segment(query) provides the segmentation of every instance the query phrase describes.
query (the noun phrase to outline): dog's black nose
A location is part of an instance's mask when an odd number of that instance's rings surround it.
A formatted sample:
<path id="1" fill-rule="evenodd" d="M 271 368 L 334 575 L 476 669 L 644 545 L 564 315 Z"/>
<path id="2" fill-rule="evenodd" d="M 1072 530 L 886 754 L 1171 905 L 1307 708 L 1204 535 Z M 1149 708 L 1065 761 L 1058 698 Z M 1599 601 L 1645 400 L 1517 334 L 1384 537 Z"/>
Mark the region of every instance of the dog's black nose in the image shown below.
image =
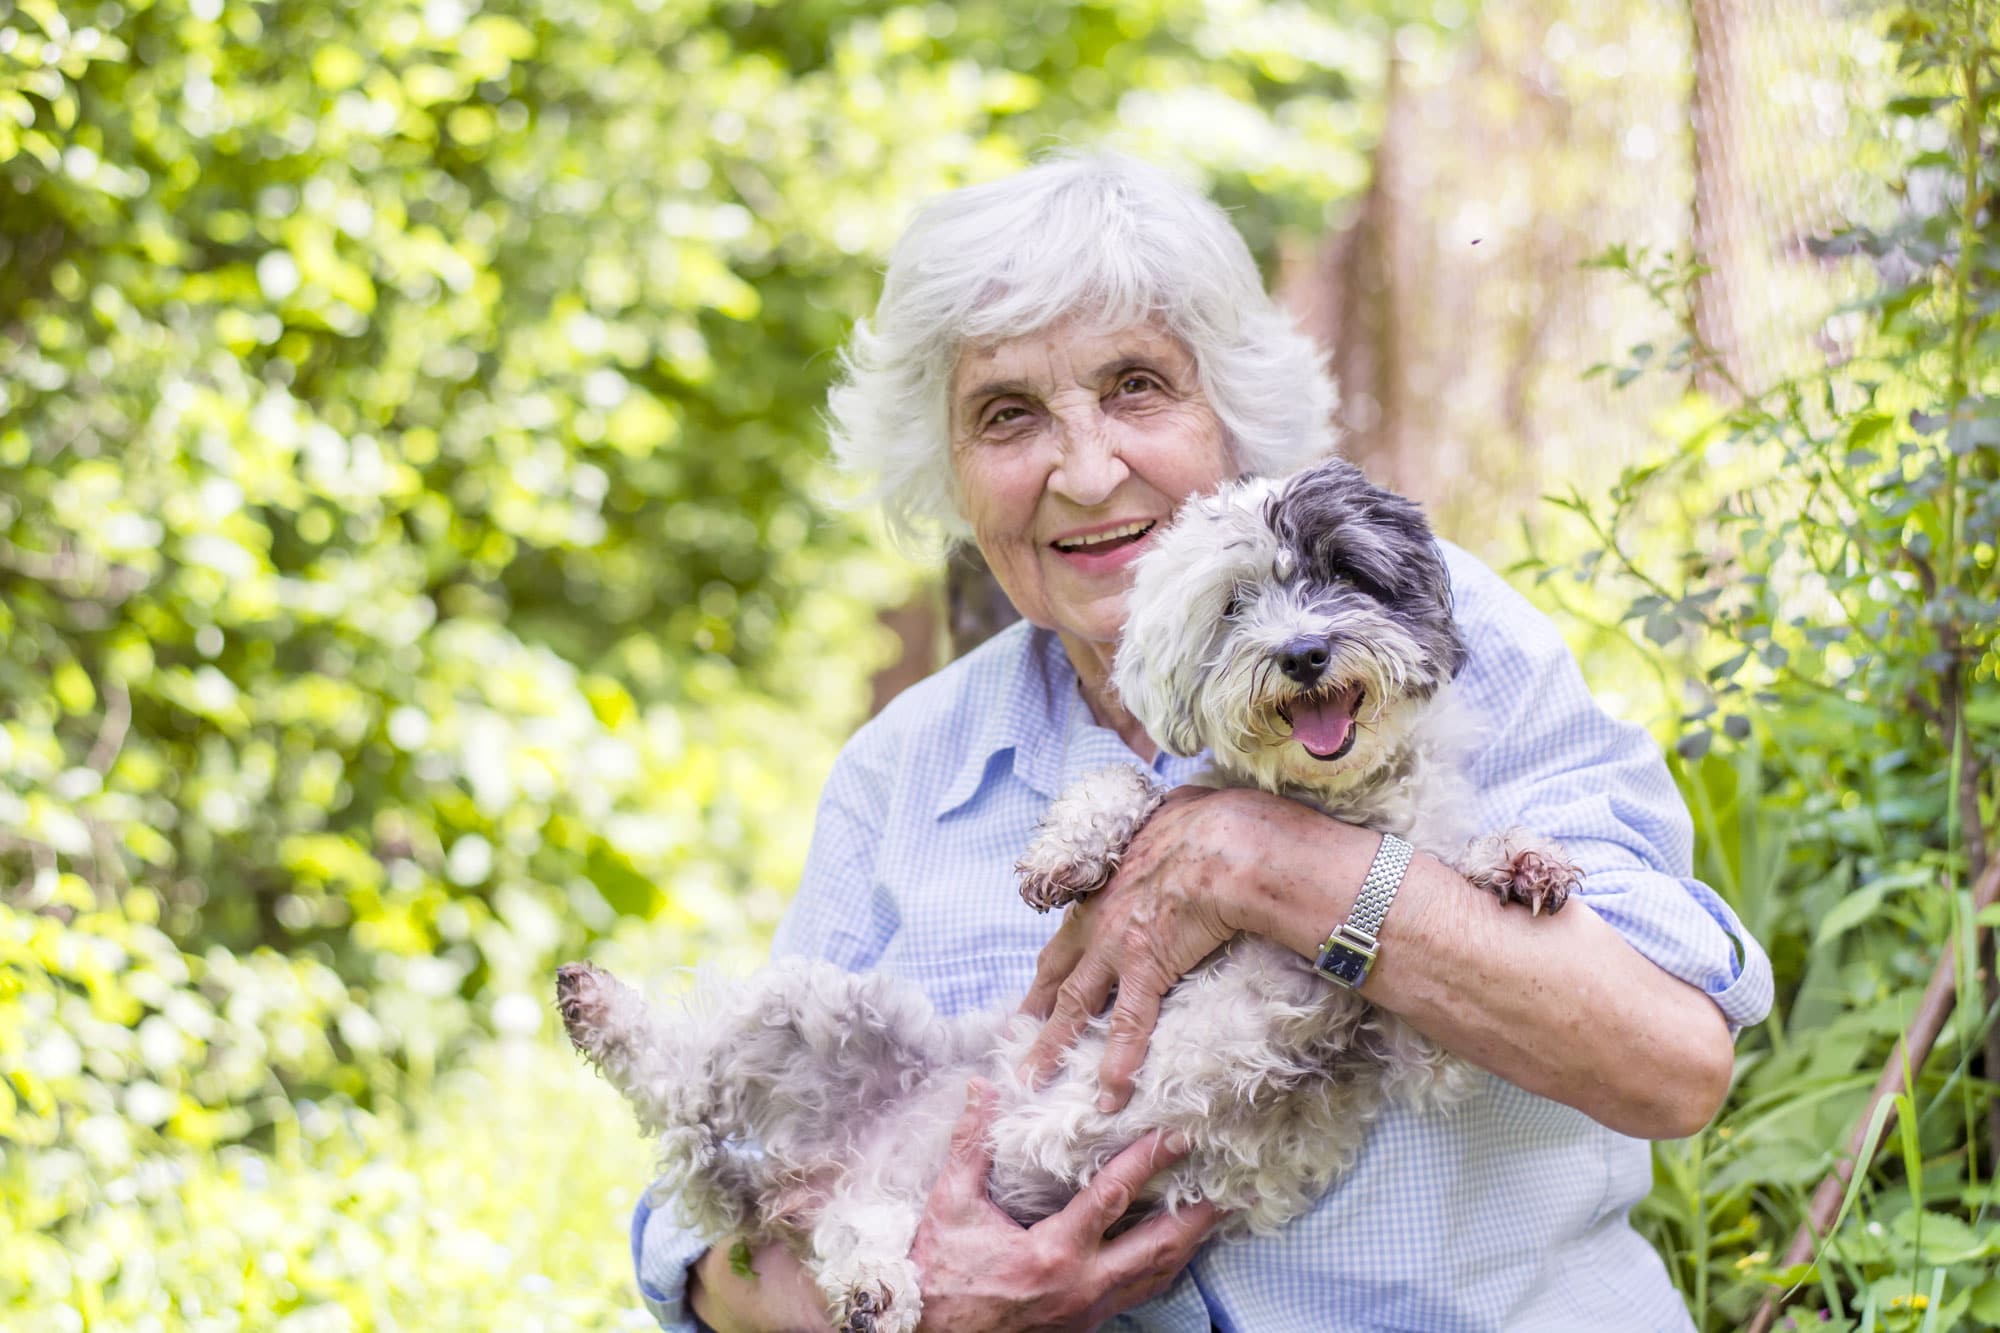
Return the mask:
<path id="1" fill-rule="evenodd" d="M 1286 676 L 1301 686 L 1315 685 L 1325 672 L 1330 659 L 1330 654 L 1326 641 L 1314 638 L 1302 638 L 1288 643 L 1277 654 L 1278 664 Z"/>

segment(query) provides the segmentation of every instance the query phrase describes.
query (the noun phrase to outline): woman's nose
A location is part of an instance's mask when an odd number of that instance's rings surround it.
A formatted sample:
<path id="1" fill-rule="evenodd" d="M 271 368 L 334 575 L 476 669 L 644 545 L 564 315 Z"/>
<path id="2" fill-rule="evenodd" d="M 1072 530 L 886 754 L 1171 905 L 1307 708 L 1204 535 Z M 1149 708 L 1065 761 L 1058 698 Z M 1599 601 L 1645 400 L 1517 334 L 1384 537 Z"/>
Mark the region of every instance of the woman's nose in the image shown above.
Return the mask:
<path id="1" fill-rule="evenodd" d="M 1064 420 L 1059 435 L 1060 451 L 1056 468 L 1050 479 L 1050 487 L 1078 505 L 1093 506 L 1106 500 L 1129 473 L 1115 439 L 1100 421 L 1084 420 L 1078 421 Z"/>

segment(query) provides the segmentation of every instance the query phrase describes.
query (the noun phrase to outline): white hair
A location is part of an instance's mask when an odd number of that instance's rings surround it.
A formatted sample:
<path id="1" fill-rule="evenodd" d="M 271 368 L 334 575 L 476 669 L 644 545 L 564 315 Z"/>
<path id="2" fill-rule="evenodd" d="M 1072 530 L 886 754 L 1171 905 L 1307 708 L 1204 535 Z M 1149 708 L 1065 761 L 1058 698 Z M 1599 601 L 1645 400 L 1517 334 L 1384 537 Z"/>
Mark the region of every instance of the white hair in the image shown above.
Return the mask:
<path id="1" fill-rule="evenodd" d="M 842 378 L 829 395 L 830 437 L 839 465 L 868 484 L 865 499 L 881 501 L 892 532 L 906 540 L 934 530 L 957 542 L 971 535 L 957 508 L 949 445 L 949 383 L 961 349 L 1045 330 L 1064 319 L 1083 318 L 1108 329 L 1148 321 L 1177 337 L 1193 355 L 1205 395 L 1225 429 L 1233 460 L 1244 475 L 1284 475 L 1333 452 L 1335 390 L 1322 352 L 1267 295 L 1246 244 L 1220 208 L 1158 167 L 1115 153 L 1058 156 L 996 182 L 943 194 L 918 212 L 892 251 L 875 318 L 858 322 L 842 358 Z"/>

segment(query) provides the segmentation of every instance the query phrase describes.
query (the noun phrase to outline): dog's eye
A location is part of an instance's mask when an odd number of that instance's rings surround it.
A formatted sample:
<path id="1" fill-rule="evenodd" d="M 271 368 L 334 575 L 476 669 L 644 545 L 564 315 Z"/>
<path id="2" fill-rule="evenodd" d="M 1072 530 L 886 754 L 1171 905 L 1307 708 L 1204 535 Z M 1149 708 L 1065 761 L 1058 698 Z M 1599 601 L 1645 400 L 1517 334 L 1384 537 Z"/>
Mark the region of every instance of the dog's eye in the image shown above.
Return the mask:
<path id="1" fill-rule="evenodd" d="M 1244 598 L 1238 594 L 1230 597 L 1223 609 L 1223 618 L 1228 619 L 1235 619 L 1243 609 Z"/>

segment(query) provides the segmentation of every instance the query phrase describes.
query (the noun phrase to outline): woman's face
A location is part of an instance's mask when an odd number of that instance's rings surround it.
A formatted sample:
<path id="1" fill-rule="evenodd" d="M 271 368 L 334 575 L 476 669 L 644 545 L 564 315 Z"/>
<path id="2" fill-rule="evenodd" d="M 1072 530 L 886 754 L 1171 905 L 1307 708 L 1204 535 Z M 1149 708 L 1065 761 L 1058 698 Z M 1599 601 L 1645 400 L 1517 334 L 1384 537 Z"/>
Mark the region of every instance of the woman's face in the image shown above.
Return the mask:
<path id="1" fill-rule="evenodd" d="M 1175 337 L 1147 322 L 1107 332 L 1070 324 L 961 352 L 950 388 L 952 460 L 962 514 L 972 527 L 977 545 L 1012 603 L 1028 621 L 1090 644 L 1113 645 L 1122 627 L 1131 563 L 1147 549 L 1150 536 L 1191 493 L 1210 491 L 1235 474 L 1221 422 L 1204 397 L 1192 355 Z"/>

